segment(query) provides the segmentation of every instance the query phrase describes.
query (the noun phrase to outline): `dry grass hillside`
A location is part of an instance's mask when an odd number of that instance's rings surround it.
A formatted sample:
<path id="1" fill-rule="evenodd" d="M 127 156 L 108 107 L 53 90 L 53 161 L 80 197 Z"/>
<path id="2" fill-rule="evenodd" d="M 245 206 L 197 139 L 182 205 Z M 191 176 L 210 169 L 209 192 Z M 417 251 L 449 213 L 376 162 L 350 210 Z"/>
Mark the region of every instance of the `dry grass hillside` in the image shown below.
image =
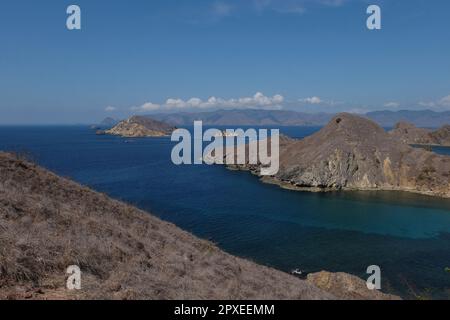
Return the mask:
<path id="1" fill-rule="evenodd" d="M 227 254 L 213 245 L 158 219 L 147 213 L 81 186 L 69 180 L 61 178 L 35 165 L 6 153 L 0 153 L 0 299 L 254 299 L 326 299 L 346 296 L 345 288 L 333 289 L 334 295 L 326 292 L 311 283 L 281 272 Z M 80 266 L 82 271 L 82 291 L 69 291 L 65 289 L 67 267 L 74 264 Z M 357 298 L 392 298 L 367 292 Z"/>

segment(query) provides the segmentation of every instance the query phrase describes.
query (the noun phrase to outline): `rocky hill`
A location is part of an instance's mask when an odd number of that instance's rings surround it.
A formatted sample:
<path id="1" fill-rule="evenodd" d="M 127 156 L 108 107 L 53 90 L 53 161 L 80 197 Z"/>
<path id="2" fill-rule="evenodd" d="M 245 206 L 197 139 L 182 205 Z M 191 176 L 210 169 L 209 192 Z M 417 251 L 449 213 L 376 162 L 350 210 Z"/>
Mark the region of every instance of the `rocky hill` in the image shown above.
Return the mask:
<path id="1" fill-rule="evenodd" d="M 147 213 L 55 175 L 33 164 L 6 153 L 0 153 L 0 299 L 259 299 L 391 299 L 396 298 L 376 291 L 362 290 L 355 291 L 354 288 L 363 288 L 365 282 L 348 274 L 331 281 L 330 277 L 314 276 L 308 281 L 227 254 L 211 243 L 197 238 Z M 78 291 L 66 291 L 66 267 L 77 264 L 82 270 L 82 289 Z M 316 283 L 326 289 L 319 289 Z"/>
<path id="2" fill-rule="evenodd" d="M 105 134 L 116 135 L 124 137 L 153 137 L 170 136 L 171 134 L 176 128 L 163 122 L 155 120 L 151 118 L 142 116 L 134 116 L 126 120 L 120 122 L 112 128 L 103 132 L 99 132 L 99 134 L 103 133 Z"/>
<path id="3" fill-rule="evenodd" d="M 287 188 L 314 191 L 343 190 L 398 190 L 414 192 L 435 196 L 450 197 L 450 157 L 442 156 L 420 149 L 411 147 L 390 134 L 378 125 L 370 120 L 354 115 L 343 113 L 334 117 L 327 126 L 315 134 L 304 139 L 280 145 L 280 169 L 277 175 L 269 178 L 264 178 L 265 182 L 275 183 Z M 259 174 L 259 167 L 246 165 L 239 168 L 253 171 L 255 174 Z"/>
<path id="4" fill-rule="evenodd" d="M 403 122 L 399 122 L 396 126 L 389 134 L 407 144 L 429 145 L 450 146 L 450 125 L 446 125 L 439 129 L 434 131 L 427 129 L 422 128 L 418 128 L 411 123 Z"/>
<path id="5" fill-rule="evenodd" d="M 431 144 L 435 144 L 435 141 L 432 135 L 432 131 L 428 129 L 415 127 L 415 125 L 407 122 L 399 122 L 393 130 L 389 131 L 389 134 L 393 137 L 407 144 L 422 144 L 426 145 Z"/>
<path id="6" fill-rule="evenodd" d="M 450 146 L 450 125 L 444 125 L 444 126 L 437 130 L 432 132 L 431 135 L 438 145 L 445 146 Z"/>

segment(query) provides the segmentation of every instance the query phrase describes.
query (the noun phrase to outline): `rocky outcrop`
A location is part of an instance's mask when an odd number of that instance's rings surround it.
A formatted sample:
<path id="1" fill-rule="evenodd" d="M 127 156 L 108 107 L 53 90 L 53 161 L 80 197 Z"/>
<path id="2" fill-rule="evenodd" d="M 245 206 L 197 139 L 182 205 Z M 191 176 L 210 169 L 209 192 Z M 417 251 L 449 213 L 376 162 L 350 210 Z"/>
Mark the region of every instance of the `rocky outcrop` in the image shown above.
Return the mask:
<path id="1" fill-rule="evenodd" d="M 396 125 L 394 129 L 389 132 L 391 136 L 405 143 L 412 145 L 450 146 L 450 125 L 443 126 L 443 127 L 435 131 L 429 130 L 430 129 L 418 128 L 410 123 L 405 122 L 401 122 Z"/>
<path id="2" fill-rule="evenodd" d="M 105 134 L 116 135 L 124 137 L 157 137 L 170 136 L 171 134 L 176 128 L 165 123 L 152 119 L 148 117 L 140 116 L 134 116 L 126 120 L 120 122 L 112 128 L 103 132 L 96 134 Z"/>
<path id="3" fill-rule="evenodd" d="M 307 277 L 307 281 L 324 290 L 331 293 L 340 299 L 353 300 L 365 300 L 369 299 L 380 300 L 399 300 L 399 297 L 394 295 L 387 295 L 375 290 L 368 290 L 366 282 L 355 276 L 344 273 L 332 273 L 323 271 L 318 273 L 310 274 Z M 346 288 L 346 290 L 342 290 L 342 288 Z"/>
<path id="4" fill-rule="evenodd" d="M 431 133 L 432 136 L 438 145 L 443 146 L 450 146 L 450 125 L 446 125 Z"/>
<path id="5" fill-rule="evenodd" d="M 199 239 L 188 233 L 145 212 L 57 176 L 31 163 L 21 160 L 10 154 L 0 153 L 0 299 L 337 299 L 343 296 L 330 293 L 313 284 L 290 275 L 225 253 L 209 242 Z M 66 267 L 77 264 L 82 270 L 82 290 L 66 291 Z M 367 299 L 379 298 L 379 294 L 367 295 Z M 340 289 L 332 288 L 335 293 Z M 344 285 L 342 291 L 348 290 Z"/>
<path id="6" fill-rule="evenodd" d="M 280 144 L 280 171 L 274 176 L 262 180 L 288 188 L 313 191 L 346 190 L 400 190 L 450 198 L 450 157 L 443 156 L 421 149 L 411 147 L 398 139 L 370 120 L 354 115 L 344 113 L 334 117 L 328 125 L 315 134 L 301 140 Z M 259 175 L 259 166 L 240 166 L 241 169 L 247 169 Z"/>
<path id="7" fill-rule="evenodd" d="M 412 124 L 407 122 L 399 122 L 393 130 L 389 131 L 389 134 L 393 137 L 407 144 L 434 144 L 435 142 L 431 134 L 433 131 L 423 128 L 419 128 Z"/>

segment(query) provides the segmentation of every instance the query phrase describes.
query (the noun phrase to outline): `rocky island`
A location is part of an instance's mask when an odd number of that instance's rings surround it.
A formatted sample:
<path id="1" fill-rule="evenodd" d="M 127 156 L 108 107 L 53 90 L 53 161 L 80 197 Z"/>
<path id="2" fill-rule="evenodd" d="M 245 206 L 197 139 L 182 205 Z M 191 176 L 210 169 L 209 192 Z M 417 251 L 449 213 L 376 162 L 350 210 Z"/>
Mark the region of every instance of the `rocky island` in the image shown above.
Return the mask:
<path id="1" fill-rule="evenodd" d="M 412 124 L 407 122 L 399 122 L 395 127 L 389 134 L 405 143 L 413 145 L 419 145 L 442 146 L 450 146 L 450 125 L 446 125 L 437 130 L 433 131 L 428 129 L 419 128 Z"/>
<path id="2" fill-rule="evenodd" d="M 261 178 L 265 182 L 277 184 L 286 188 L 311 191 L 353 190 L 393 190 L 414 192 L 433 196 L 450 197 L 450 157 L 440 155 L 418 148 L 413 148 L 385 130 L 369 119 L 350 114 L 344 113 L 336 116 L 322 130 L 302 140 L 291 140 L 283 139 L 280 143 L 280 170 L 275 176 Z M 239 165 L 233 169 L 249 170 L 259 176 L 260 165 Z"/>
<path id="3" fill-rule="evenodd" d="M 131 138 L 132 137 L 157 137 L 170 136 L 171 134 L 176 128 L 163 122 L 155 120 L 151 118 L 143 116 L 134 116 L 126 120 L 120 122 L 112 128 L 108 130 L 102 131 L 97 132 L 97 134 L 105 134 L 114 135 Z"/>
<path id="4" fill-rule="evenodd" d="M 312 274 L 305 280 L 225 253 L 209 242 L 200 239 L 139 209 L 115 200 L 52 173 L 14 155 L 0 152 L 0 299 L 327 299 L 399 299 L 396 297 L 367 289 L 363 280 L 347 274 L 334 274 L 324 273 Z M 66 290 L 66 268 L 76 264 L 82 269 L 82 290 Z"/>

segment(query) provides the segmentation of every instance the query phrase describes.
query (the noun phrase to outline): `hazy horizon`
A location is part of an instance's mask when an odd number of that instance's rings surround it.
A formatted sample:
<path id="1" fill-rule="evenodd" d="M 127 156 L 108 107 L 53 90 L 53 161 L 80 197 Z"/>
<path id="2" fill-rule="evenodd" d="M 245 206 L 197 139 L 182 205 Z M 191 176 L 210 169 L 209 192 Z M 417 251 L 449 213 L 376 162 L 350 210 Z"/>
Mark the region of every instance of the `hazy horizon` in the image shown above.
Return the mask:
<path id="1" fill-rule="evenodd" d="M 102 118 L 94 119 L 84 122 L 63 121 L 57 122 L 27 122 L 9 123 L 5 124 L 0 122 L 0 126 L 6 127 L 11 126 L 76 126 L 80 125 L 84 126 L 93 125 L 99 125 L 104 120 L 108 118 L 118 121 L 124 120 L 132 115 L 149 117 L 162 115 L 183 114 L 197 114 L 215 112 L 238 111 L 283 111 L 294 112 L 302 114 L 314 115 L 327 114 L 331 116 L 342 112 L 305 112 L 294 110 L 271 110 L 249 109 L 218 109 L 216 110 L 186 111 L 170 111 L 155 113 L 150 113 L 132 114 L 126 117 L 114 117 L 110 115 L 107 115 Z M 405 112 L 430 112 L 436 114 L 448 114 L 450 111 L 434 111 L 429 109 L 413 110 L 404 109 L 395 111 L 383 109 L 384 110 L 376 110 L 363 113 L 352 113 L 361 116 L 378 112 L 390 112 L 394 114 Z"/>

